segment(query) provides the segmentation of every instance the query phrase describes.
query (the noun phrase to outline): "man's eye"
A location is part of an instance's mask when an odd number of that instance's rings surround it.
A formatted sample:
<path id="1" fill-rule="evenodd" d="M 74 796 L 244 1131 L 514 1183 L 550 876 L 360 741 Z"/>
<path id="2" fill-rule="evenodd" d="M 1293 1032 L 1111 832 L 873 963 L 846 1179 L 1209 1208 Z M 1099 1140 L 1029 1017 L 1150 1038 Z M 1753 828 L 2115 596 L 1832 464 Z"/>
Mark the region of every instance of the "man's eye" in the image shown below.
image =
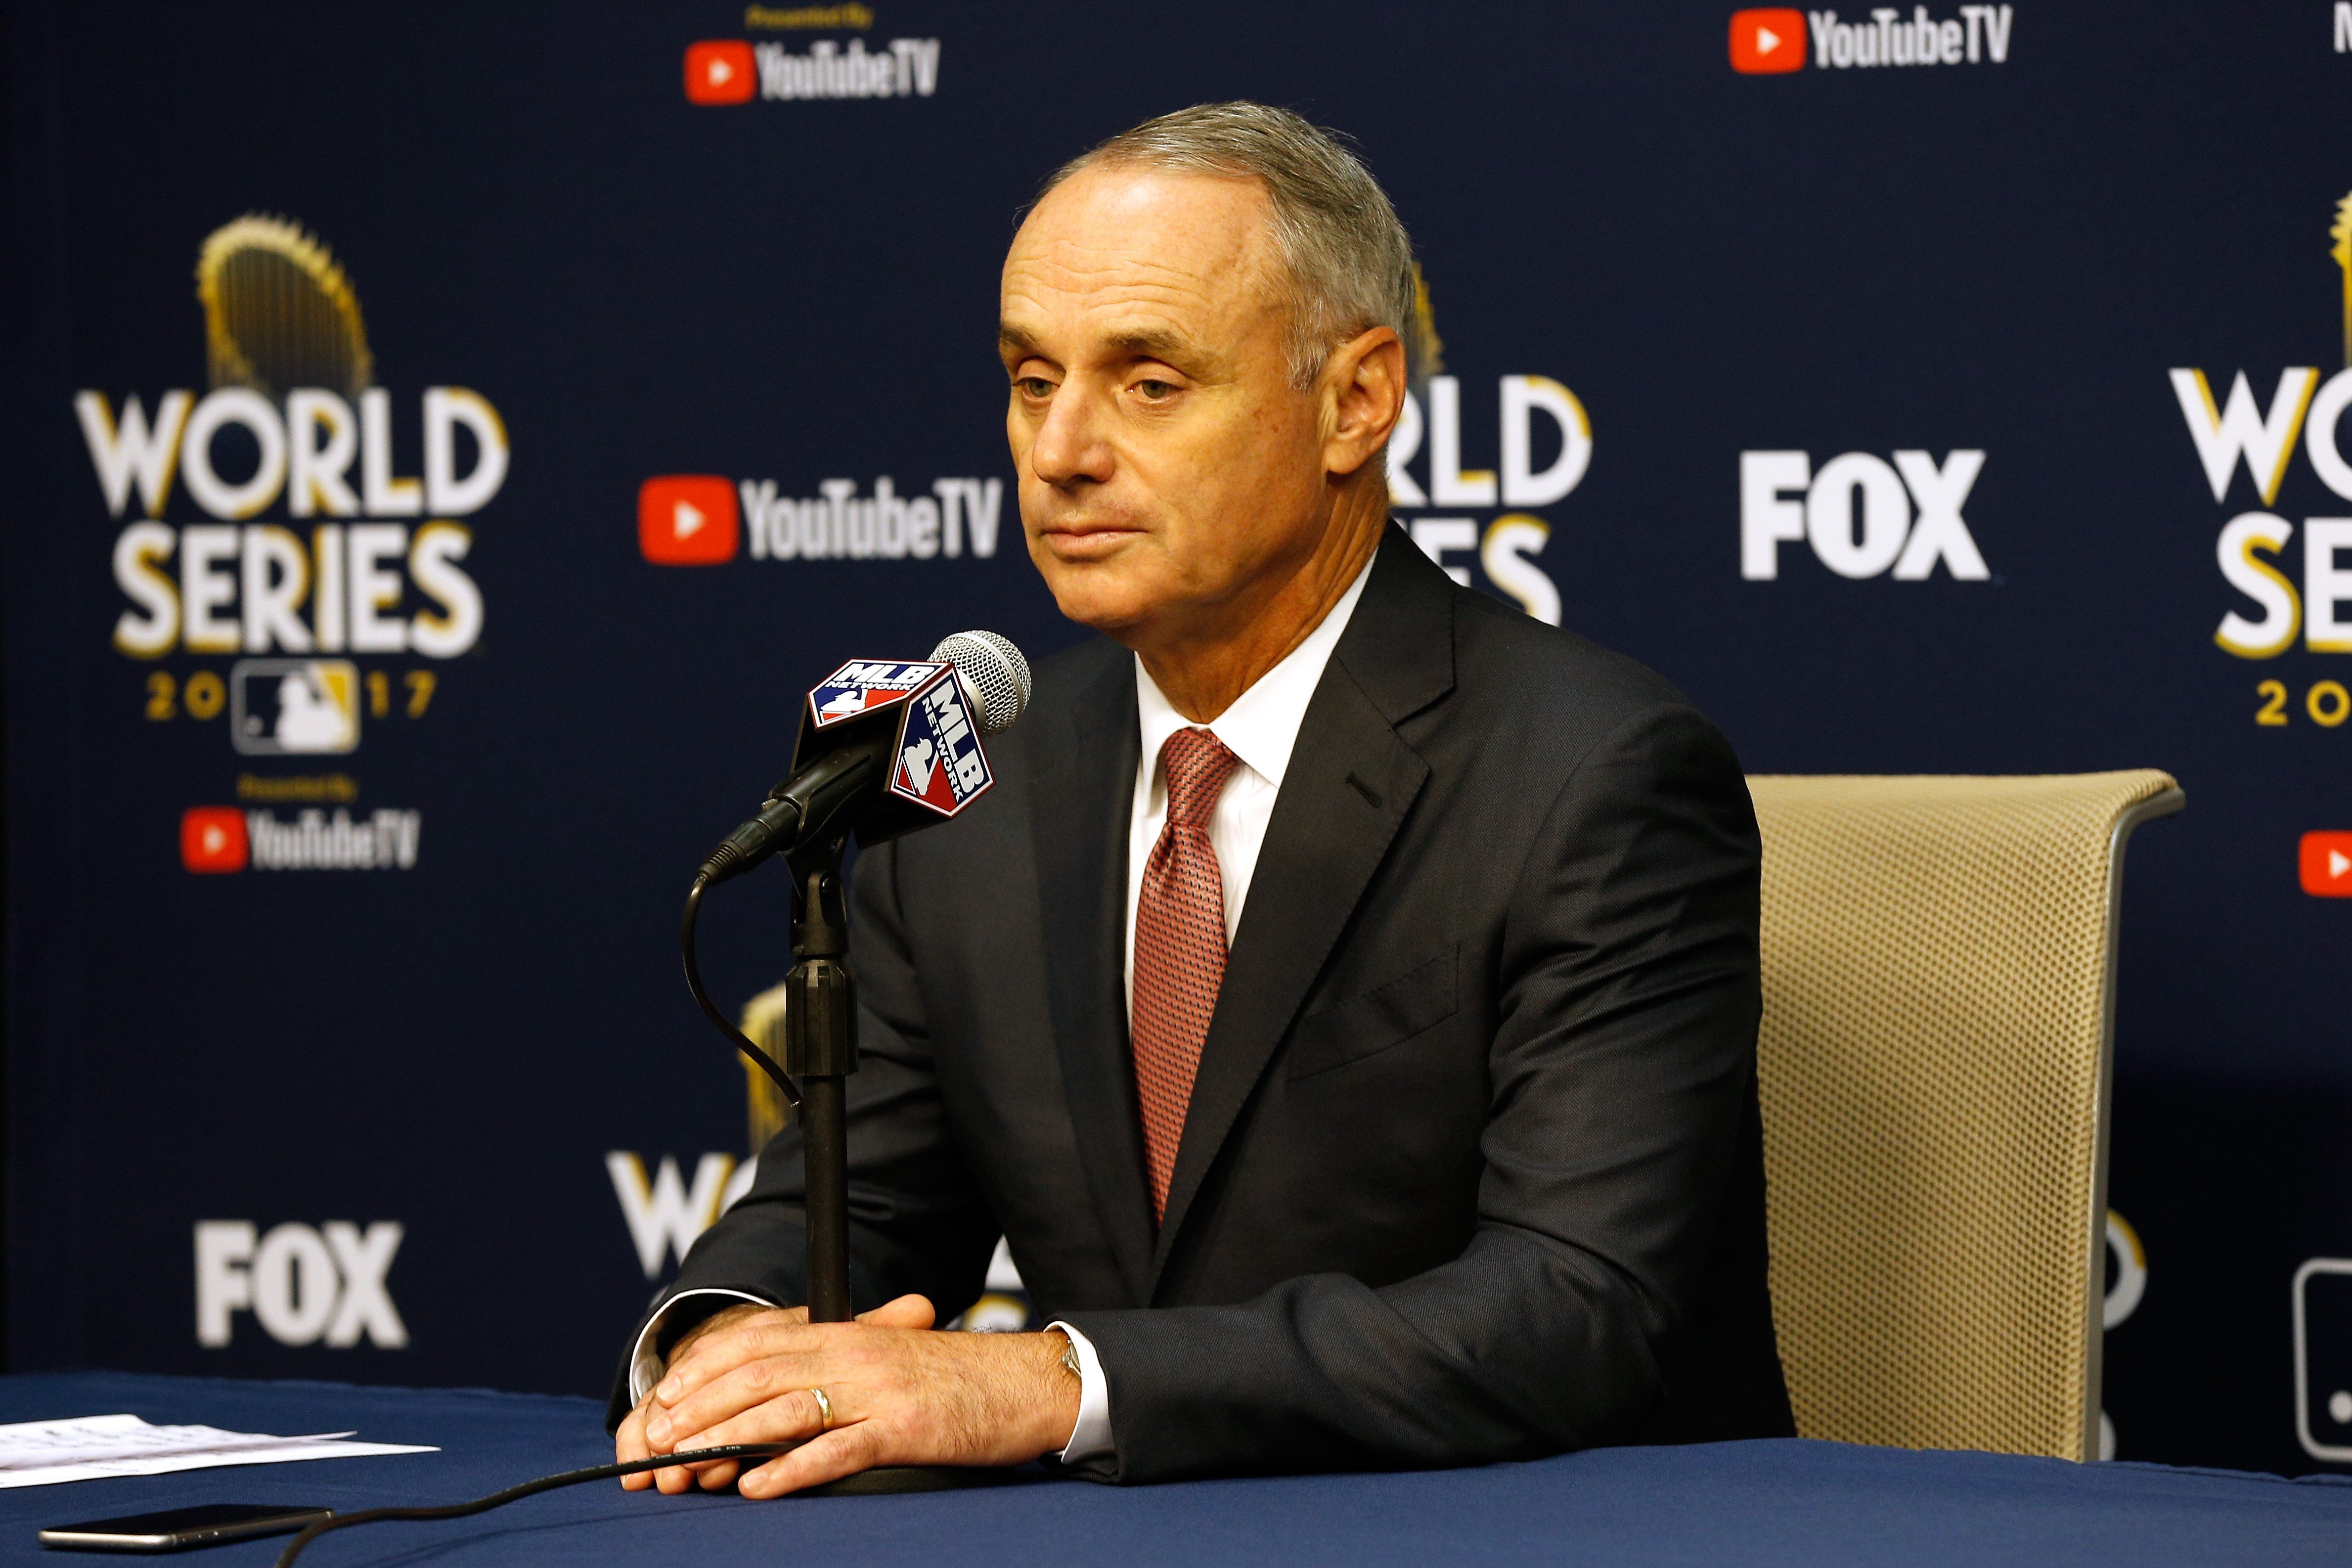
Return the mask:
<path id="1" fill-rule="evenodd" d="M 1177 390 L 1173 384 L 1155 379 L 1147 379 L 1137 384 L 1137 389 L 1147 400 L 1158 401 L 1172 395 Z"/>
<path id="2" fill-rule="evenodd" d="M 1023 377 L 1015 381 L 1016 389 L 1024 395 L 1034 399 L 1042 399 L 1050 395 L 1053 390 L 1053 383 L 1042 377 Z"/>

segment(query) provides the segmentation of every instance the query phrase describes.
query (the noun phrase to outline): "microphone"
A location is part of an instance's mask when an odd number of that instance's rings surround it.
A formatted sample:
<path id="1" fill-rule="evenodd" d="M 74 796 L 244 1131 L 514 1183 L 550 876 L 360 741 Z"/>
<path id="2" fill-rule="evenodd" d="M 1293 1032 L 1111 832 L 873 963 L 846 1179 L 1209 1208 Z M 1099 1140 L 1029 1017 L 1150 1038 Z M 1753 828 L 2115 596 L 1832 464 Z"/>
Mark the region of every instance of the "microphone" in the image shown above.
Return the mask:
<path id="1" fill-rule="evenodd" d="M 781 854 L 855 834 L 866 846 L 951 818 L 993 783 L 979 737 L 1008 730 L 1024 713 L 1033 687 L 1029 664 L 1013 642 L 992 632 L 972 630 L 948 636 L 921 661 L 849 660 L 810 692 L 803 710 L 792 771 L 771 793 L 761 811 L 728 836 L 704 862 L 697 879 L 711 885 L 730 879 Z"/>
<path id="2" fill-rule="evenodd" d="M 951 634 L 934 647 L 929 658 L 950 663 L 982 712 L 982 732 L 992 735 L 1010 728 L 1024 713 L 1032 690 L 1032 676 L 1027 661 L 1016 647 L 997 633 L 977 630 Z"/>
<path id="3" fill-rule="evenodd" d="M 801 1128 L 810 1322 L 845 1322 L 852 1317 L 847 1237 L 846 1079 L 858 1067 L 856 985 L 847 958 L 848 906 L 841 878 L 843 851 L 851 834 L 868 846 L 954 817 L 993 784 L 981 736 L 1002 731 L 1019 718 L 1032 691 L 1028 663 L 1009 641 L 988 632 L 964 632 L 945 638 L 926 661 L 850 660 L 818 684 L 802 707 L 793 769 L 759 815 L 731 834 L 706 861 L 688 894 L 679 936 L 688 989 L 710 1023 L 778 1086 Z M 712 1001 L 699 975 L 695 949 L 699 906 L 708 889 L 781 853 L 794 876 L 792 946 L 795 960 L 785 981 L 781 1060 L 748 1037 Z"/>

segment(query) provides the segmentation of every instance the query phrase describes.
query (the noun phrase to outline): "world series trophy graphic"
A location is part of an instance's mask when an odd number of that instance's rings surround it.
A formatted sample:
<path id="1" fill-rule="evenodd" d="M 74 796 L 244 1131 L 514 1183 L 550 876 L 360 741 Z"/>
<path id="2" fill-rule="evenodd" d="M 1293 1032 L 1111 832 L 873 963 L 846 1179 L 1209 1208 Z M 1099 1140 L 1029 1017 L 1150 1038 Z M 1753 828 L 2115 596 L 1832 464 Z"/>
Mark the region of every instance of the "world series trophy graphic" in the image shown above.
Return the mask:
<path id="1" fill-rule="evenodd" d="M 341 265 L 325 245 L 288 219 L 249 213 L 211 233 L 201 247 L 196 272 L 197 296 L 205 313 L 209 378 L 213 386 L 247 386 L 271 397 L 283 397 L 291 387 L 321 387 L 355 398 L 373 384 L 373 363 L 358 299 Z"/>
<path id="2" fill-rule="evenodd" d="M 2330 253 L 2343 272 L 2343 306 L 2345 362 L 2347 367 L 2352 367 L 2352 193 L 2338 201 L 2336 219 L 2329 231 L 2334 243 Z"/>
<path id="3" fill-rule="evenodd" d="M 1032 681 L 1025 659 L 1010 642 L 991 633 L 966 632 L 947 638 L 922 661 L 852 659 L 812 689 L 803 706 L 792 771 L 755 817 L 740 827 L 706 860 L 687 899 L 680 942 L 688 986 L 704 1015 L 781 1089 L 803 1131 L 808 1315 L 812 1324 L 852 1320 L 846 1207 L 846 1079 L 857 1070 L 856 985 L 847 962 L 848 908 L 841 865 L 851 835 L 865 847 L 953 819 L 994 783 L 980 738 L 1010 727 L 1025 706 Z M 694 936 L 703 893 L 772 857 L 782 857 L 793 876 L 792 968 L 786 979 L 782 1061 L 778 1061 L 746 1037 L 709 998 L 698 973 Z M 986 1482 L 992 1472 L 954 1467 L 880 1468 L 809 1490 L 811 1496 L 937 1489 Z"/>

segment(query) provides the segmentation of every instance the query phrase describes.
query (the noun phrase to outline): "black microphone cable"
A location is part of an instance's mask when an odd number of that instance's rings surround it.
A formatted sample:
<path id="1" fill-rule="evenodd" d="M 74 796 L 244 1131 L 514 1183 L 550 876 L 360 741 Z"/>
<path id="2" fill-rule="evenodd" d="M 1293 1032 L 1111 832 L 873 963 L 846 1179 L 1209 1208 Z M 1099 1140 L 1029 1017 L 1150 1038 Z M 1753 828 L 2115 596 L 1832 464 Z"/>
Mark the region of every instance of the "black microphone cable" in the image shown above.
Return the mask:
<path id="1" fill-rule="evenodd" d="M 697 876 L 685 903 L 681 930 L 681 954 L 689 989 L 708 1020 L 773 1079 L 795 1110 L 803 1100 L 798 1087 L 769 1053 L 749 1039 L 710 998 L 700 975 L 697 952 L 697 930 L 701 897 L 716 881 L 727 879 L 772 853 L 772 839 L 787 836 L 802 814 L 800 803 L 772 800 L 767 809 L 722 844 Z M 277 1568 L 291 1568 L 303 1551 L 322 1533 L 356 1525 L 388 1521 L 426 1521 L 467 1517 L 545 1491 L 686 1464 L 775 1457 L 799 1447 L 795 1442 L 726 1446 L 571 1471 L 541 1478 L 464 1503 L 429 1507 L 387 1507 L 331 1515 L 302 1530 L 277 1559 Z"/>
<path id="2" fill-rule="evenodd" d="M 697 927 L 701 899 L 709 888 L 751 869 L 850 802 L 877 760 L 855 752 L 813 763 L 806 773 L 781 784 L 759 814 L 730 835 L 704 863 L 688 895 L 681 921 L 681 954 L 690 993 L 713 1026 L 772 1079 L 795 1110 L 803 1101 L 799 1088 L 769 1053 L 747 1037 L 710 998 L 700 976 L 697 952 Z M 467 1502 L 433 1507 L 387 1507 L 328 1516 L 299 1532 L 277 1559 L 276 1568 L 291 1568 L 306 1547 L 324 1533 L 355 1525 L 390 1521 L 427 1521 L 467 1517 L 549 1490 L 681 1465 L 775 1457 L 799 1447 L 799 1443 L 759 1443 L 719 1447 L 571 1471 L 541 1478 Z M 1010 726 L 1024 710 L 1032 688 L 1029 666 L 1015 646 L 992 633 L 966 631 L 942 641 L 930 657 L 954 665 L 967 692 L 981 709 L 981 731 L 994 734 Z"/>
<path id="3" fill-rule="evenodd" d="M 432 1507 L 391 1507 L 364 1510 L 319 1520 L 297 1534 L 277 1559 L 276 1568 L 290 1568 L 309 1544 L 327 1532 L 353 1526 L 388 1521 L 428 1521 L 468 1517 L 545 1491 L 686 1464 L 776 1457 L 802 1446 L 797 1443 L 754 1443 L 711 1447 L 560 1473 L 535 1479 L 467 1502 Z"/>
<path id="4" fill-rule="evenodd" d="M 694 881 L 687 899 L 682 921 L 681 947 L 685 971 L 691 994 L 709 1021 L 776 1082 L 789 1105 L 797 1111 L 803 1099 L 797 1085 L 769 1053 L 749 1039 L 708 994 L 699 973 L 697 953 L 697 926 L 701 898 L 713 882 L 708 869 Z"/>

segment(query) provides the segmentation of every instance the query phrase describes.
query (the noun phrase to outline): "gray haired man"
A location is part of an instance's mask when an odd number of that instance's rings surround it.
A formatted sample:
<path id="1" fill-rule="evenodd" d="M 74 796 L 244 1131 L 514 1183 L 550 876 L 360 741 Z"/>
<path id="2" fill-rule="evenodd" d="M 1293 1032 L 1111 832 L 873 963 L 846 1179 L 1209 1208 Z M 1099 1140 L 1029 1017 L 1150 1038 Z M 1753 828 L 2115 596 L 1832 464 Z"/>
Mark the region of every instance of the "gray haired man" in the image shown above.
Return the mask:
<path id="1" fill-rule="evenodd" d="M 1027 547 L 1065 616 L 1104 635 L 1041 665 L 1030 716 L 995 752 L 1000 785 L 952 827 L 876 848 L 856 868 L 853 944 L 865 1006 L 850 1128 L 854 1323 L 811 1325 L 803 1308 L 800 1144 L 789 1128 L 761 1153 L 752 1190 L 700 1240 L 632 1338 L 612 1405 L 622 1458 L 754 1440 L 800 1444 L 776 1460 L 658 1470 L 650 1484 L 772 1497 L 878 1465 L 1060 1462 L 1101 1479 L 1476 1463 L 1604 1443 L 1769 1436 L 1792 1430 L 1765 1288 L 1763 1183 L 1755 1079 L 1759 842 L 1738 763 L 1717 732 L 1658 676 L 1454 584 L 1387 521 L 1384 447 L 1405 400 L 1412 250 L 1385 195 L 1334 140 L 1285 111 L 1241 102 L 1193 108 L 1138 126 L 1060 171 L 1019 230 L 1003 268 L 1000 345 Z M 1052 1326 L 1040 1334 L 946 1334 L 933 1321 L 973 1299 L 1000 1232 Z"/>

